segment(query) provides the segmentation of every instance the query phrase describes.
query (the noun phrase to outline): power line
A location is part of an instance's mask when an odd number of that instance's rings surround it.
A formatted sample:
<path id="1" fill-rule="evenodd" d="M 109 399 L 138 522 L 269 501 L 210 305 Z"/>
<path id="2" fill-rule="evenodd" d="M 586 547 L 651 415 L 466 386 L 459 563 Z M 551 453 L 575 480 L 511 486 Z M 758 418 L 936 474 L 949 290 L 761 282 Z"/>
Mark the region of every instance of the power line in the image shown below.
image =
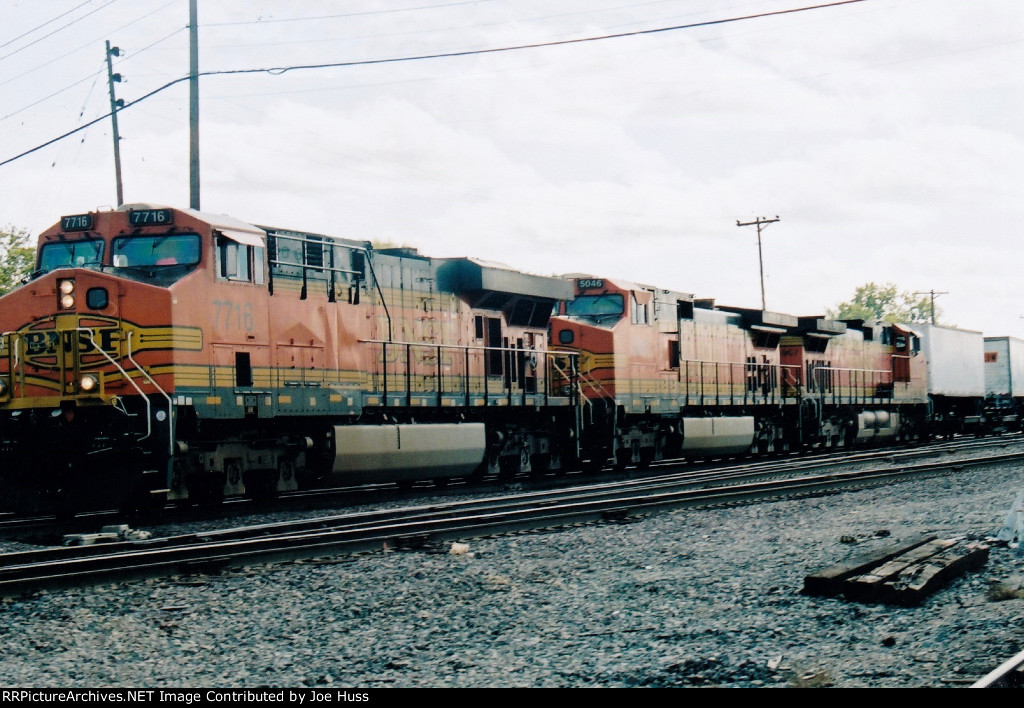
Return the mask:
<path id="1" fill-rule="evenodd" d="M 50 94 L 1 117 L 0 121 L 6 120 L 30 108 L 46 101 L 87 81 L 92 78 L 96 74 L 90 74 Z"/>
<path id="2" fill-rule="evenodd" d="M 465 5 L 476 5 L 481 0 L 464 0 L 460 2 L 452 2 L 440 4 L 382 10 L 378 10 L 329 15 L 300 17 L 294 18 L 262 19 L 242 21 L 203 24 L 204 28 L 245 25 L 308 21 L 343 18 L 423 10 Z M 482 0 L 487 3 L 493 0 Z"/>
<path id="3" fill-rule="evenodd" d="M 0 61 L 8 58 L 22 51 L 27 48 L 36 44 L 47 38 L 52 36 L 76 24 L 91 15 L 104 9 L 118 0 L 110 0 L 106 4 L 102 5 L 80 17 L 27 44 L 26 44 L 10 53 L 0 57 Z"/>
<path id="4" fill-rule="evenodd" d="M 27 31 L 1 44 L 0 43 L 0 48 L 5 47 L 31 34 L 44 27 L 90 3 L 93 0 L 88 0 L 52 18 L 30 30 Z"/>
<path id="5" fill-rule="evenodd" d="M 261 73 L 280 75 L 292 71 L 372 65 L 509 52 L 521 50 L 576 44 L 675 31 L 730 23 L 865 2 L 867 0 L 839 0 L 834 2 L 722 19 L 628 32 L 519 45 L 412 56 L 266 68 L 210 71 L 198 73 L 199 77 L 210 76 Z M 60 141 L 110 117 L 113 113 L 108 113 L 65 133 L 1 162 L 1 167 Z M 125 104 L 121 110 L 131 107 L 171 87 L 190 79 L 187 75 L 170 81 L 139 98 Z"/>
<path id="6" fill-rule="evenodd" d="M 23 77 L 60 60 L 85 49 L 92 49 L 97 37 L 59 56 L 53 58 L 33 68 L 0 82 L 0 87 Z M 125 24 L 111 30 L 108 34 L 115 34 L 163 10 L 175 2 L 171 0 L 160 7 Z M 140 50 L 133 52 L 133 57 L 183 31 L 186 27 L 180 27 L 172 33 Z"/>
<path id="7" fill-rule="evenodd" d="M 42 149 L 84 130 L 110 117 L 112 113 L 108 112 L 76 128 L 1 162 L 0 166 L 3 166 Z M 190 76 L 184 76 L 173 80 L 153 90 L 139 98 L 131 102 L 125 104 L 120 110 L 124 110 L 157 94 L 175 85 L 183 82 L 189 80 Z"/>
<path id="8" fill-rule="evenodd" d="M 295 70 L 318 69 L 405 62 L 429 59 L 450 58 L 559 46 L 638 36 L 732 23 L 742 21 L 865 2 L 867 0 L 840 0 L 835 2 L 723 19 L 641 30 L 580 38 L 551 41 L 494 48 L 466 50 L 425 55 L 368 60 L 363 60 L 253 69 L 223 70 L 203 73 L 203 75 L 218 75 L 256 73 L 267 73 L 278 75 Z"/>

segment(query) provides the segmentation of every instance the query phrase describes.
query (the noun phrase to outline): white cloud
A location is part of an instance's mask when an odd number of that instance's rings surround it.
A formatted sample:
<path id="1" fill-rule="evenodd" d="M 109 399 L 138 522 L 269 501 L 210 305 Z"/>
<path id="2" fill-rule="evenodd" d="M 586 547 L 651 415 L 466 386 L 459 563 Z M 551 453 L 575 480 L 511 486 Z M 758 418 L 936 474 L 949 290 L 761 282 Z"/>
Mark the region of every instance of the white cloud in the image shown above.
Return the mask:
<path id="1" fill-rule="evenodd" d="M 204 78 L 202 106 L 203 208 L 256 222 L 410 244 L 435 255 L 476 255 L 542 273 L 581 271 L 645 282 L 752 307 L 760 302 L 755 232 L 735 224 L 759 215 L 783 217 L 763 233 L 768 303 L 770 308 L 807 315 L 848 297 L 862 282 L 892 280 L 904 289 L 951 291 L 938 302 L 962 326 L 1024 336 L 1013 284 L 1024 255 L 1016 231 L 1022 209 L 1016 196 L 1024 182 L 1024 93 L 1020 73 L 1005 70 L 1021 62 L 1022 9 L 994 0 L 973 2 L 896 0 L 679 32 L 505 54 L 285 74 Z M 622 31 L 788 7 L 779 0 L 761 0 L 723 9 L 720 3 L 645 3 L 601 12 L 591 3 L 563 1 L 511 4 L 483 3 L 415 13 L 351 14 L 386 8 L 376 3 L 318 3 L 316 12 L 268 1 L 239 10 L 217 5 L 201 16 L 204 70 L 417 54 Z M 41 229 L 61 215 L 113 202 L 109 126 L 103 124 L 76 138 L 0 169 L 0 221 Z M 187 203 L 187 91 L 181 85 L 122 114 L 125 198 L 181 205 Z M 85 104 L 96 114 L 104 102 L 102 81 L 87 99 L 84 85 L 0 125 L 0 159 L 65 130 Z M 183 35 L 120 66 L 127 80 L 117 90 L 130 99 L 184 71 Z M 57 73 L 34 72 L 31 85 L 10 78 L 42 60 L 27 50 L 0 66 L 0 81 L 12 79 L 0 101 L 1 116 L 64 84 Z M 165 28 L 141 24 L 112 39 L 137 50 L 182 20 L 178 6 L 154 16 Z M 215 22 L 302 14 L 350 14 L 345 20 L 213 27 Z M 10 34 L 55 11 L 21 5 Z M 78 30 L 99 37 L 115 25 L 109 20 Z M 103 56 L 91 50 L 74 71 L 85 73 Z"/>

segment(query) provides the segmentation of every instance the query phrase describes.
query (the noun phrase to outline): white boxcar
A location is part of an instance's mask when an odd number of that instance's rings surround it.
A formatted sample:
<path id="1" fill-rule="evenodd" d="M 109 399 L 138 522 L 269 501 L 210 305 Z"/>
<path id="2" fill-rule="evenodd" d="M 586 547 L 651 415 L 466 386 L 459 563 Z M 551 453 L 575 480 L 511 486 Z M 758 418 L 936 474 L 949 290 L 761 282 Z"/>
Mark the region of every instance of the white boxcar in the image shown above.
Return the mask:
<path id="1" fill-rule="evenodd" d="M 985 340 L 981 332 L 928 324 L 915 324 L 907 326 L 921 336 L 922 353 L 926 358 L 928 366 L 928 394 L 936 396 L 983 398 L 986 389 L 984 363 Z"/>
<path id="2" fill-rule="evenodd" d="M 1024 340 L 1004 336 L 1002 337 L 986 337 L 984 341 L 984 363 L 986 395 L 990 396 L 1005 397 L 1024 397 Z"/>

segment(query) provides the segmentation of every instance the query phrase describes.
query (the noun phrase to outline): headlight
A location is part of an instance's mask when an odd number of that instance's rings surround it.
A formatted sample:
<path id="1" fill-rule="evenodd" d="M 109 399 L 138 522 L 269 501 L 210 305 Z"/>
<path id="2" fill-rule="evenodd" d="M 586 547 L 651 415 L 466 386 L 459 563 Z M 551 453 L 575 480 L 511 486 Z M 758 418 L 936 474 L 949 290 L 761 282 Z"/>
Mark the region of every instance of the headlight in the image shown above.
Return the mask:
<path id="1" fill-rule="evenodd" d="M 80 391 L 87 393 L 97 390 L 99 386 L 99 380 L 94 374 L 86 374 L 81 377 L 79 385 Z"/>
<path id="2" fill-rule="evenodd" d="M 75 305 L 75 298 L 74 294 L 75 286 L 74 280 L 68 279 L 58 281 L 59 300 L 59 304 L 61 308 L 66 310 L 73 309 Z"/>

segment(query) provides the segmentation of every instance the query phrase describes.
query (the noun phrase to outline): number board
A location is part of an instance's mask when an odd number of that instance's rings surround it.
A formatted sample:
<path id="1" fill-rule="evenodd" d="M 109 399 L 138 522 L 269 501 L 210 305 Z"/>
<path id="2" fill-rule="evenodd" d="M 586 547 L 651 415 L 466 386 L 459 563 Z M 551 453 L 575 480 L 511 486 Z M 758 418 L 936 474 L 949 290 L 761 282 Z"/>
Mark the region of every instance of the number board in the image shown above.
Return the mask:
<path id="1" fill-rule="evenodd" d="M 604 287 L 603 279 L 578 279 L 577 282 L 579 290 L 602 288 Z"/>
<path id="2" fill-rule="evenodd" d="M 146 209 L 144 210 L 133 210 L 129 211 L 129 221 L 131 225 L 136 226 L 159 225 L 170 225 L 173 221 L 173 213 L 171 209 Z"/>
<path id="3" fill-rule="evenodd" d="M 93 225 L 92 214 L 79 214 L 81 215 L 61 216 L 61 227 L 63 231 L 83 231 L 90 230 Z"/>

